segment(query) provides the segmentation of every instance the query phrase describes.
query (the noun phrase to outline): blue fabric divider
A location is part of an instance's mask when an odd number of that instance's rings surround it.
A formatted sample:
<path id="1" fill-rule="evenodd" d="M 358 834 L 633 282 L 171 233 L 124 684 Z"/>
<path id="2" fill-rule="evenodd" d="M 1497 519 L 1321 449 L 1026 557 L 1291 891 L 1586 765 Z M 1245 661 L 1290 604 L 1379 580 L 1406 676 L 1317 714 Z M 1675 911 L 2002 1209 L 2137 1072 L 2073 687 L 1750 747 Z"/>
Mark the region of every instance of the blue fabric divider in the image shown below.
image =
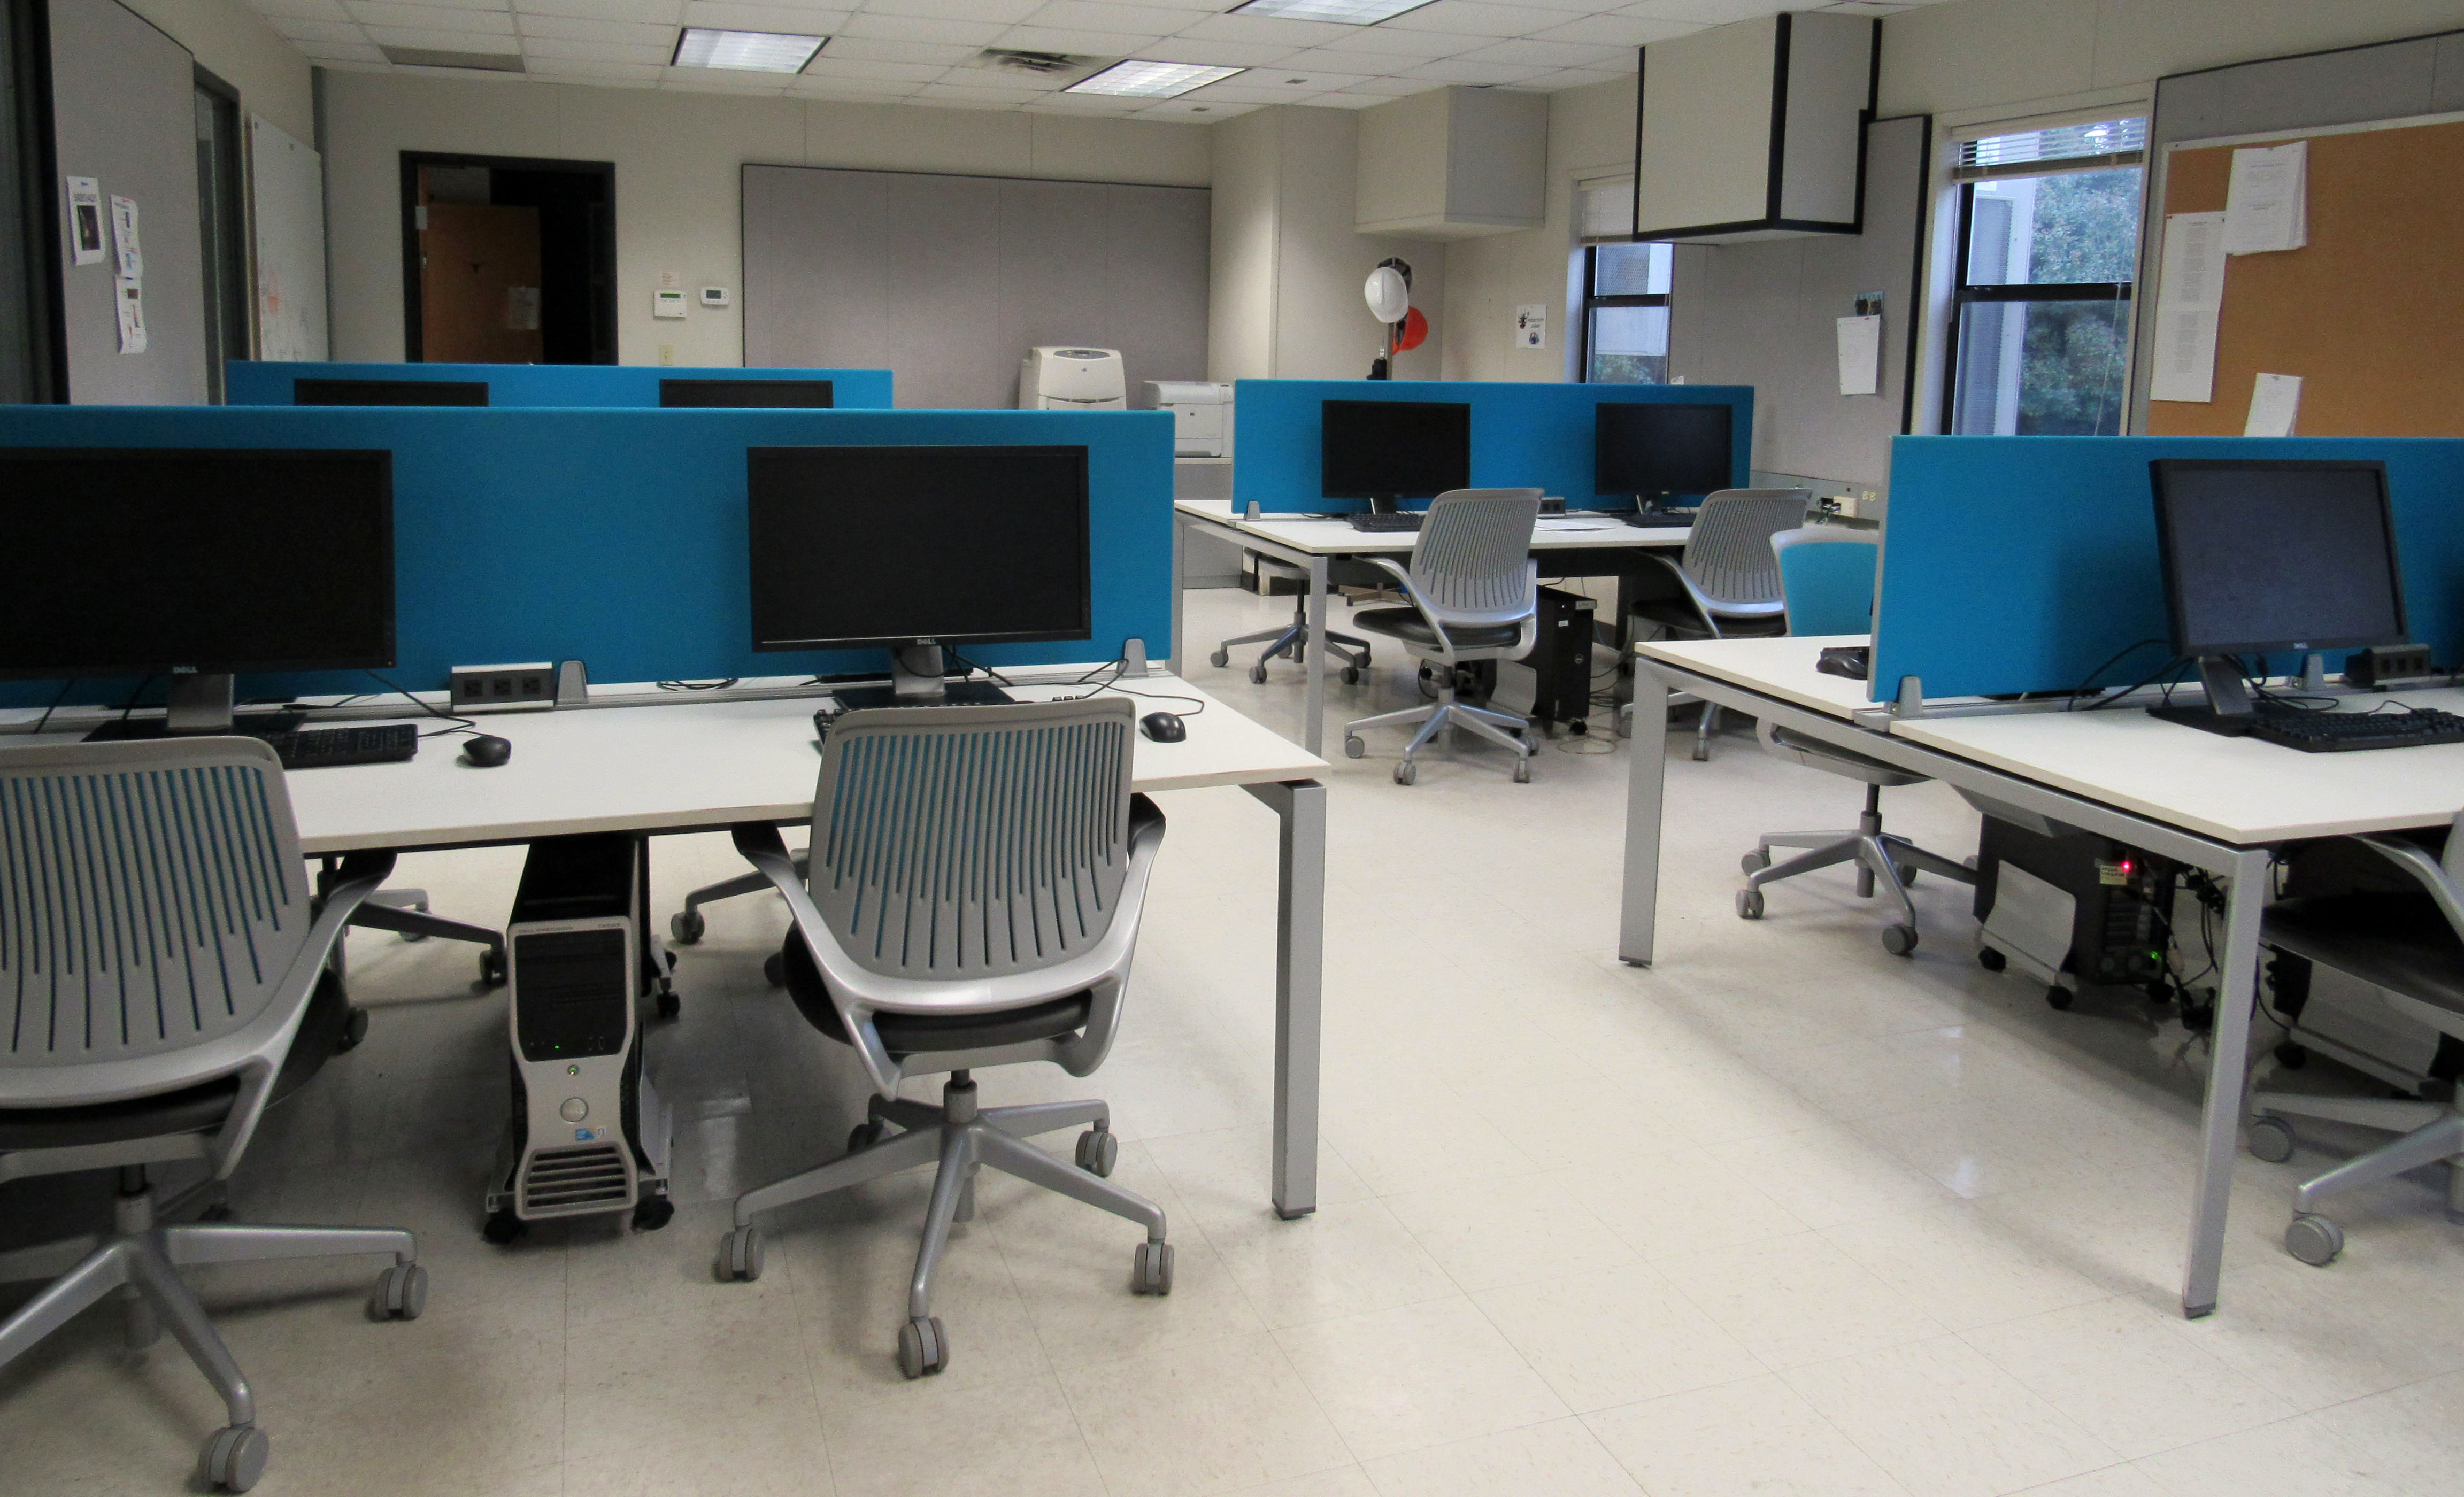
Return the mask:
<path id="1" fill-rule="evenodd" d="M 1894 442 L 1872 671 L 1872 697 L 1888 700 L 1903 676 L 1918 675 L 1927 697 L 2070 691 L 2117 652 L 2130 652 L 2099 672 L 2095 685 L 2126 686 L 2160 669 L 2170 649 L 2147 463 L 2165 457 L 2382 460 L 2387 467 L 2410 633 L 2445 664 L 2464 657 L 2464 440 L 2371 438 L 2024 437 L 1899 437 Z M 2279 655 L 2270 668 L 2282 672 L 2299 662 Z"/>
<path id="2" fill-rule="evenodd" d="M 391 449 L 393 455 L 398 683 L 413 690 L 443 689 L 451 666 L 581 657 L 597 682 L 887 671 L 884 651 L 756 652 L 751 649 L 745 449 L 758 446 L 877 445 L 1068 445 L 1089 450 L 1092 640 L 970 646 L 967 656 L 992 666 L 1111 659 L 1133 636 L 1156 659 L 1169 653 L 1174 432 L 1170 412 L 671 410 L 645 422 L 638 411 L 426 407 L 142 407 L 0 406 L 0 446 Z M 251 698 L 376 690 L 363 671 L 243 677 L 240 692 Z M 60 688 L 55 681 L 0 682 L 0 704 L 47 703 Z M 78 703 L 121 700 L 137 682 L 86 680 L 71 695 Z M 42 557 L 17 556 L 12 566 L 40 567 Z"/>
<path id="3" fill-rule="evenodd" d="M 487 382 L 493 407 L 658 407 L 661 379 L 825 379 L 832 381 L 835 407 L 883 409 L 892 407 L 892 372 L 887 369 L 825 369 L 541 364 L 367 363 L 232 361 L 226 365 L 227 404 L 234 406 L 292 406 L 297 379 Z"/>
<path id="4" fill-rule="evenodd" d="M 1580 509 L 1595 499 L 1595 407 L 1606 403 L 1724 404 L 1732 407 L 1733 487 L 1749 482 L 1753 390 L 1750 386 L 1612 385 L 1490 382 L 1241 380 L 1235 389 L 1234 503 L 1243 507 L 1254 499 L 1265 512 L 1347 512 L 1368 508 L 1367 500 L 1324 497 L 1321 494 L 1321 407 L 1326 400 L 1469 403 L 1472 408 L 1472 487 L 1535 487 Z M 1617 505 L 1631 508 L 1632 495 L 1621 495 Z"/>

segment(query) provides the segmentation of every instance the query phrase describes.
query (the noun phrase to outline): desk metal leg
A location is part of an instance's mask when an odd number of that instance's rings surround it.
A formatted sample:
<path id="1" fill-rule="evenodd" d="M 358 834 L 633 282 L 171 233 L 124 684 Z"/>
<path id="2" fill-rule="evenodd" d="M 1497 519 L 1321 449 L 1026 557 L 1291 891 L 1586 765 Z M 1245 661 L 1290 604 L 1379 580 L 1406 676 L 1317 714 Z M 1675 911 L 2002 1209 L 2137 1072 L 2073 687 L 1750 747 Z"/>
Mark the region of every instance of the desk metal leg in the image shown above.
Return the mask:
<path id="1" fill-rule="evenodd" d="M 1313 555 L 1309 561 L 1309 591 L 1307 599 L 1308 648 L 1303 651 L 1306 658 L 1306 685 L 1302 746 L 1312 755 L 1322 755 L 1326 700 L 1326 651 L 1323 647 L 1328 627 L 1328 566 L 1326 558 Z"/>
<path id="2" fill-rule="evenodd" d="M 2183 1294 L 2185 1317 L 2201 1318 L 2216 1309 L 2231 1187 L 2244 1110 L 2254 1001 L 2257 989 L 2261 913 L 2267 898 L 2271 856 L 2265 849 L 2238 852 L 2232 865 L 2224 923 L 2224 952 L 2211 1034 L 2212 1058 L 2203 1107 L 2199 1175 Z"/>
<path id="3" fill-rule="evenodd" d="M 1646 664 L 1638 663 L 1634 671 L 1622 903 L 1618 954 L 1621 961 L 1639 966 L 1649 966 L 1653 958 L 1657 892 L 1663 807 L 1669 691 Z"/>
<path id="4" fill-rule="evenodd" d="M 1171 672 L 1187 678 L 1189 663 L 1185 643 L 1185 573 L 1189 519 L 1176 510 L 1172 534 L 1171 592 L 1171 638 L 1166 655 Z"/>
<path id="5" fill-rule="evenodd" d="M 1315 1210 L 1321 1050 L 1325 867 L 1326 790 L 1317 781 L 1297 781 L 1246 786 L 1251 794 L 1275 810 L 1280 820 L 1272 1199 L 1277 1215 L 1288 1221 Z"/>

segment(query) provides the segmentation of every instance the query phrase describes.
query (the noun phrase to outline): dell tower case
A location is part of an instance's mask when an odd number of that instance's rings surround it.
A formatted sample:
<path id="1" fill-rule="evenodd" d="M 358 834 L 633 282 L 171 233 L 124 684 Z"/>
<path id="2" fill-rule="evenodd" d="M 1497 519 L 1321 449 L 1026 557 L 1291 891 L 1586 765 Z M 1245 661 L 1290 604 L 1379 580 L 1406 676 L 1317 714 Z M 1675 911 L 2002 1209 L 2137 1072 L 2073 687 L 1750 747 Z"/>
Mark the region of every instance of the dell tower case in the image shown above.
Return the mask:
<path id="1" fill-rule="evenodd" d="M 1991 971 L 2012 966 L 2048 984 L 2048 1002 L 2066 1009 L 2082 987 L 2138 986 L 2158 1001 L 2171 996 L 2166 976 L 2171 902 L 2179 870 L 2171 861 L 2073 828 L 2048 824 L 2042 831 L 1990 813 L 1983 819 L 1973 909 L 1981 922 L 1979 958 Z"/>
<path id="2" fill-rule="evenodd" d="M 1536 595 L 1535 640 L 1530 653 L 1523 659 L 1536 674 L 1529 718 L 1552 736 L 1558 724 L 1566 724 L 1573 733 L 1583 733 L 1591 708 L 1592 666 L 1596 603 L 1586 595 L 1552 587 L 1540 587 Z"/>
<path id="3" fill-rule="evenodd" d="M 486 1237 L 508 1243 L 534 1221 L 630 1210 L 637 1228 L 663 1227 L 673 1213 L 668 1191 L 671 1116 L 644 1071 L 641 1024 L 645 995 L 655 983 L 644 961 L 645 881 L 640 839 L 613 832 L 548 838 L 531 846 L 507 932 L 513 1096 L 507 1134 L 486 1200 Z"/>

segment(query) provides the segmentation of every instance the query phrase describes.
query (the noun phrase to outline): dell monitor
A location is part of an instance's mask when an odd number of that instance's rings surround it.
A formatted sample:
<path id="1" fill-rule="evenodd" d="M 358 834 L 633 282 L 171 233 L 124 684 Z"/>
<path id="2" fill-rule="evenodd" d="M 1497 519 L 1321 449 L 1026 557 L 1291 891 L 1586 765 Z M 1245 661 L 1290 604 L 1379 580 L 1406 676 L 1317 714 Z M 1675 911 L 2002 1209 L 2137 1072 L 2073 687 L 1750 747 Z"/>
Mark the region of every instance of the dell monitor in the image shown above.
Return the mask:
<path id="1" fill-rule="evenodd" d="M 1470 486 L 1471 407 L 1466 403 L 1329 400 L 1322 403 L 1322 495 L 1331 498 L 1369 498 L 1375 513 L 1393 513 L 1402 497 L 1427 497 Z"/>
<path id="2" fill-rule="evenodd" d="M 2241 656 L 2282 651 L 2305 652 L 2402 643 L 2408 636 L 2385 465 L 2375 461 L 2234 459 L 2155 459 L 2150 468 L 2171 648 L 2178 657 L 2196 658 L 2207 693 L 2206 708 L 2166 710 L 2167 718 L 2227 733 L 2254 713 Z"/>
<path id="3" fill-rule="evenodd" d="M 754 447 L 747 451 L 753 649 L 765 651 L 887 648 L 892 652 L 892 687 L 837 692 L 846 707 L 969 704 L 1010 700 L 994 686 L 944 682 L 942 647 L 986 643 L 1088 639 L 1091 636 L 1088 452 L 1082 446 Z"/>
<path id="4" fill-rule="evenodd" d="M 729 408 L 832 408 L 834 405 L 834 381 L 823 380 L 661 379 L 659 406 L 665 407 Z"/>
<path id="5" fill-rule="evenodd" d="M 316 379 L 302 378 L 295 380 L 295 404 L 300 406 L 397 407 L 490 407 L 490 385 L 474 381 Z"/>
<path id="6" fill-rule="evenodd" d="M 1732 487 L 1732 411 L 1727 404 L 1655 402 L 1603 402 L 1595 407 L 1595 494 L 1635 495 L 1639 511 L 1664 510 L 1671 495 L 1701 495 Z"/>
<path id="7" fill-rule="evenodd" d="M 390 451 L 348 450 L 0 448 L 0 528 L 16 561 L 0 594 L 0 677 L 169 676 L 168 715 L 114 728 L 107 737 L 233 732 L 232 672 L 391 667 L 395 661 Z M 253 724 L 251 731 L 279 731 L 285 722 Z"/>

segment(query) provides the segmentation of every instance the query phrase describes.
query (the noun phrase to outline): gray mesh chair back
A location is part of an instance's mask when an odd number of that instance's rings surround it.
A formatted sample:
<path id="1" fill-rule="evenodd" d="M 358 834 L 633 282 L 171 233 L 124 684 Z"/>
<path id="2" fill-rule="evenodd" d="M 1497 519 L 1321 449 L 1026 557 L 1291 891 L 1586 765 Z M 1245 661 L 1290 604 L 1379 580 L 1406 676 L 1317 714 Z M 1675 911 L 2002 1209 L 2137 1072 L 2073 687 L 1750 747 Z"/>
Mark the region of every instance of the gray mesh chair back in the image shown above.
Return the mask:
<path id="1" fill-rule="evenodd" d="M 1054 966 L 1101 944 L 1118 911 L 1127 871 L 1133 704 L 1118 695 L 1022 707 L 887 710 L 850 715 L 834 725 L 826 743 L 812 828 L 809 888 L 814 904 L 846 953 L 862 967 L 884 976 L 925 980 L 999 977 Z"/>
<path id="2" fill-rule="evenodd" d="M 1797 489 L 1736 489 L 1717 492 L 1705 497 L 1684 550 L 1682 568 L 1701 602 L 1715 610 L 1725 607 L 1759 607 L 1776 611 L 1783 598 L 1779 569 L 1771 540 L 1774 535 L 1802 526 L 1813 502 L 1809 492 Z"/>
<path id="3" fill-rule="evenodd" d="M 1407 569 L 1414 588 L 1441 624 L 1494 624 L 1519 621 L 1535 607 L 1535 582 L 1529 561 L 1531 538 L 1542 499 L 1539 489 L 1452 490 L 1435 498 L 1414 547 Z"/>

